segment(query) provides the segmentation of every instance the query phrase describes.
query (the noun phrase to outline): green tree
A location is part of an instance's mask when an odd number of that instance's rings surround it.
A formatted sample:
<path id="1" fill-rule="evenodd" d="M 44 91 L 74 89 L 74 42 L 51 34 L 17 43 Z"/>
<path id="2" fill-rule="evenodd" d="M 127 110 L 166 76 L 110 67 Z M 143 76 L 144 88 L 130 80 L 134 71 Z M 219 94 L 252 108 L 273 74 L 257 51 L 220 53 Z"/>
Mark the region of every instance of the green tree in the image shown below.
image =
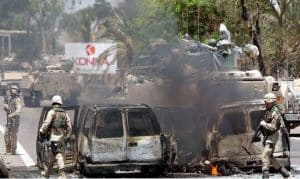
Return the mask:
<path id="1" fill-rule="evenodd" d="M 41 1 L 37 0 L 24 0 L 20 1 L 16 0 L 2 0 L 0 3 L 0 13 L 1 17 L 0 22 L 0 28 L 10 30 L 25 30 L 28 32 L 26 36 L 14 39 L 16 43 L 12 45 L 20 58 L 25 58 L 32 59 L 32 57 L 38 57 L 42 53 L 49 53 L 51 46 L 46 45 L 51 43 L 55 37 L 56 33 L 57 22 L 63 10 L 64 5 L 64 1 L 57 1 L 45 0 Z"/>
<path id="2" fill-rule="evenodd" d="M 202 41 L 212 37 L 217 38 L 218 36 L 218 27 L 221 22 L 225 21 L 225 12 L 223 9 L 219 9 L 217 5 L 218 4 L 216 0 L 174 0 L 176 1 L 170 0 L 159 0 L 160 4 L 164 6 L 165 8 L 174 12 L 178 21 L 178 35 L 182 36 L 187 33 L 194 39 L 200 40 Z"/>
<path id="3" fill-rule="evenodd" d="M 37 0 L 30 0 L 29 3 L 30 1 L 27 11 L 29 12 L 30 16 L 31 24 L 32 28 L 36 34 L 39 34 L 39 42 L 40 40 L 42 46 L 41 51 L 42 54 L 50 53 L 49 52 L 50 47 L 46 45 L 48 44 L 52 44 L 52 41 L 55 40 L 55 34 L 57 30 L 59 17 L 62 15 L 64 6 L 64 1 L 60 1 L 44 0 L 43 1 Z"/>

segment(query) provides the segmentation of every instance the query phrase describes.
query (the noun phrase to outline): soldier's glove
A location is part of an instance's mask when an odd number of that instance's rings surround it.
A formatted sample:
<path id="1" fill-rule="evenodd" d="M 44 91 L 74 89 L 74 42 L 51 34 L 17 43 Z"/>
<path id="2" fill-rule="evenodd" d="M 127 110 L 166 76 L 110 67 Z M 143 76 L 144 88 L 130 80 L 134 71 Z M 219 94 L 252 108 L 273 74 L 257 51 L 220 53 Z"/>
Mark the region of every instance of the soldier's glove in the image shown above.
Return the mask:
<path id="1" fill-rule="evenodd" d="M 8 104 L 4 104 L 3 110 L 4 109 L 6 111 L 9 109 Z"/>
<path id="2" fill-rule="evenodd" d="M 263 119 L 260 123 L 261 126 L 265 128 L 267 124 Z"/>

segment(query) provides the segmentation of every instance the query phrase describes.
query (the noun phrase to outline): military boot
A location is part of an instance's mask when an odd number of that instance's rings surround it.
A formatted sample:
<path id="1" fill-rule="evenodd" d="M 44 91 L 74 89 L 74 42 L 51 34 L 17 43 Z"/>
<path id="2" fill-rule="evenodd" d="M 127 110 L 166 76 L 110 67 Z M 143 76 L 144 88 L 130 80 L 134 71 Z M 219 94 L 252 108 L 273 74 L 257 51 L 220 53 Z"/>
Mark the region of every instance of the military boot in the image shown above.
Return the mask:
<path id="1" fill-rule="evenodd" d="M 42 176 L 46 178 L 49 178 L 50 174 L 49 176 L 49 171 L 48 170 L 44 171 L 46 170 L 42 170 L 41 173 Z"/>
<path id="2" fill-rule="evenodd" d="M 66 175 L 65 174 L 64 169 L 59 169 L 58 174 L 59 174 L 58 179 L 66 179 Z"/>
<path id="3" fill-rule="evenodd" d="M 264 170 L 263 173 L 262 178 L 265 179 L 269 179 L 269 170 Z"/>
<path id="4" fill-rule="evenodd" d="M 11 152 L 11 146 L 7 144 L 6 145 L 6 154 L 12 153 Z"/>
<path id="5" fill-rule="evenodd" d="M 284 178 L 288 178 L 290 175 L 289 171 L 284 167 L 281 167 L 279 171 Z"/>
<path id="6" fill-rule="evenodd" d="M 11 150 L 10 149 L 6 147 L 6 153 L 4 154 L 10 154 L 11 152 Z"/>
<path id="7" fill-rule="evenodd" d="M 12 156 L 13 155 L 16 155 L 16 149 L 14 147 L 11 151 Z"/>
<path id="8" fill-rule="evenodd" d="M 46 178 L 49 178 L 50 176 L 50 172 L 48 167 L 47 169 L 45 169 L 41 171 L 41 175 Z"/>

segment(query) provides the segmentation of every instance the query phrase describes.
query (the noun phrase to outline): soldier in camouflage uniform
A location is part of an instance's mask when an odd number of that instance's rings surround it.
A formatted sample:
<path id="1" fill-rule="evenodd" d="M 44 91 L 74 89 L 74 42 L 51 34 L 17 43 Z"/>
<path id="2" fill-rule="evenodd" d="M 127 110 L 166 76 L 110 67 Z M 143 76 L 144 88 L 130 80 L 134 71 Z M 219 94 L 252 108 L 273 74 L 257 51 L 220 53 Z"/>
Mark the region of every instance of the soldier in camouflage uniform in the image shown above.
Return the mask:
<path id="1" fill-rule="evenodd" d="M 17 86 L 11 86 L 10 91 L 10 96 L 5 97 L 4 105 L 4 109 L 7 113 L 7 122 L 4 137 L 6 148 L 6 154 L 10 153 L 13 155 L 17 154 L 16 153 L 17 145 L 17 134 L 19 126 L 20 120 L 20 115 L 22 104 L 21 98 L 19 96 L 19 90 Z"/>
<path id="2" fill-rule="evenodd" d="M 279 133 L 281 124 L 283 120 L 282 119 L 281 113 L 279 108 L 276 104 L 276 96 L 272 93 L 267 93 L 264 97 L 265 102 L 266 106 L 266 112 L 263 119 L 260 123 L 263 129 L 264 139 L 263 146 L 264 144 L 264 149 L 262 153 L 262 164 L 263 178 L 269 178 L 269 171 L 270 165 L 281 173 L 283 177 L 289 177 L 289 173 L 287 169 L 281 166 L 278 162 L 273 156 L 274 149 L 276 144 L 279 139 Z"/>
<path id="3" fill-rule="evenodd" d="M 46 118 L 43 123 L 39 131 L 41 136 L 45 134 L 48 130 L 49 128 L 50 132 L 50 138 L 52 154 L 49 165 L 48 170 L 42 172 L 41 174 L 45 176 L 45 177 L 49 177 L 49 175 L 52 169 L 53 165 L 56 159 L 59 169 L 59 178 L 65 178 L 64 167 L 65 142 L 71 135 L 72 133 L 72 128 L 70 118 L 66 112 L 61 108 L 62 102 L 62 100 L 60 96 L 53 96 L 52 101 L 52 109 L 48 111 Z"/>

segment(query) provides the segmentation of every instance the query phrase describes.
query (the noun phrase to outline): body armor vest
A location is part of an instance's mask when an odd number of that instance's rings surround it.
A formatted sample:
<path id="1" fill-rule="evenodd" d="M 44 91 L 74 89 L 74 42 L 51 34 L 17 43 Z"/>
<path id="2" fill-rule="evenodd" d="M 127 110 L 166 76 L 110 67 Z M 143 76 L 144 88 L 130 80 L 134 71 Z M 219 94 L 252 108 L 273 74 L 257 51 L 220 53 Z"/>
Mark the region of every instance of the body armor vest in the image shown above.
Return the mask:
<path id="1" fill-rule="evenodd" d="M 8 101 L 8 106 L 10 111 L 8 112 L 12 113 L 16 111 L 17 109 L 17 101 L 18 97 L 10 97 Z"/>
<path id="2" fill-rule="evenodd" d="M 278 106 L 274 105 L 271 109 L 272 110 L 267 110 L 265 115 L 264 119 L 266 123 L 271 123 L 273 119 L 273 113 L 277 113 L 280 119 L 276 119 L 278 120 L 276 124 L 276 130 L 279 130 L 281 123 L 282 120 L 281 113 L 279 110 Z M 271 133 L 273 133 L 272 131 Z"/>
<path id="3" fill-rule="evenodd" d="M 65 133 L 65 131 L 67 127 L 67 118 L 66 114 L 64 110 L 60 108 L 55 108 L 53 109 L 55 112 L 55 117 L 52 122 L 51 127 L 54 134 L 55 135 L 64 135 Z"/>

